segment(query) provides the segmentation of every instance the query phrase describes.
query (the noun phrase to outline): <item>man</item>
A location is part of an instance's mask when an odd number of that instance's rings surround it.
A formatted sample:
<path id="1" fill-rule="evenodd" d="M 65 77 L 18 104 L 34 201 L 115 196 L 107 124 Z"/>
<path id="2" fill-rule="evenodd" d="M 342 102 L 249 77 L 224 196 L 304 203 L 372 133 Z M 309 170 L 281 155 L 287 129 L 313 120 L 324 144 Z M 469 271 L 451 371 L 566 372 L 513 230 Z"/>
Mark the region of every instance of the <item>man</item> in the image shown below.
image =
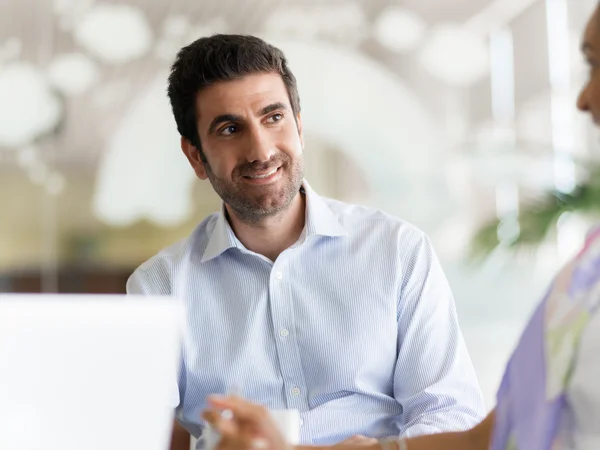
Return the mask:
<path id="1" fill-rule="evenodd" d="M 302 122 L 296 81 L 282 52 L 254 36 L 218 35 L 197 40 L 180 51 L 170 74 L 168 92 L 181 140 L 181 147 L 198 177 L 209 182 L 223 201 L 222 211 L 205 219 L 190 237 L 166 249 L 139 267 L 127 282 L 128 293 L 173 295 L 184 300 L 187 308 L 182 365 L 176 406 L 180 424 L 195 437 L 202 435 L 202 414 L 208 394 L 238 391 L 247 398 L 270 407 L 299 409 L 303 418 L 302 441 L 309 443 L 335 443 L 354 435 L 372 436 L 413 435 L 468 428 L 479 422 L 484 412 L 482 396 L 459 328 L 451 292 L 428 238 L 413 226 L 375 210 L 320 198 L 304 179 Z"/>
<path id="2" fill-rule="evenodd" d="M 385 440 L 367 445 L 355 445 L 349 442 L 335 448 L 347 450 L 439 450 L 597 450 L 600 446 L 600 386 L 597 380 L 600 373 L 600 313 L 600 227 L 589 234 L 581 251 L 558 274 L 527 325 L 507 366 L 497 397 L 496 408 L 485 420 L 470 430 L 451 433 L 442 433 L 414 438 Z M 204 416 L 220 434 L 218 450 L 268 449 L 273 450 L 328 450 L 333 447 L 290 446 L 285 440 L 265 408 L 235 397 L 212 397 L 209 402 L 211 407 Z M 582 50 L 590 69 L 590 76 L 577 101 L 578 108 L 591 116 L 596 125 L 600 124 L 600 11 L 597 6 L 589 21 L 583 39 Z M 230 412 L 226 417 L 220 413 L 225 409 Z"/>

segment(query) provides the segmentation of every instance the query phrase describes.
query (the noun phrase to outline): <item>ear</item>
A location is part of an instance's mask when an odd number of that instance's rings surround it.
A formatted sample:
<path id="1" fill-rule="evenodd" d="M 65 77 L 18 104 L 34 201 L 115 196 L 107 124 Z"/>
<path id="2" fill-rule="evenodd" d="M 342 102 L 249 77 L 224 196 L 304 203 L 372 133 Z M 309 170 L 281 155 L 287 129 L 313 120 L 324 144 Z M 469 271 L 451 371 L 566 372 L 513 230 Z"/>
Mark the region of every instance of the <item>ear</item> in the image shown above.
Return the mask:
<path id="1" fill-rule="evenodd" d="M 301 113 L 298 113 L 297 118 L 296 116 L 297 127 L 299 135 L 300 141 L 303 150 L 304 148 L 304 143 L 303 130 Z"/>
<path id="2" fill-rule="evenodd" d="M 189 140 L 182 136 L 181 139 L 181 148 L 195 172 L 198 178 L 202 180 L 206 180 L 208 178 L 206 172 L 206 168 L 203 162 L 200 157 L 200 152 Z"/>

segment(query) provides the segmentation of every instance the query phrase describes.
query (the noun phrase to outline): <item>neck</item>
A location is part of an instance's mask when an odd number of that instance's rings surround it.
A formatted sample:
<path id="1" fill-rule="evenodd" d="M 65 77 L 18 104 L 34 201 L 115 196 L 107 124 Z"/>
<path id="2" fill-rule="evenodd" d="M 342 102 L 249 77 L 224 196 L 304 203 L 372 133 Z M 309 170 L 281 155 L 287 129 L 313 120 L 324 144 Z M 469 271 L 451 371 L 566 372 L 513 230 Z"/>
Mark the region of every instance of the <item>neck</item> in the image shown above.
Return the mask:
<path id="1" fill-rule="evenodd" d="M 231 208 L 226 204 L 226 208 L 229 218 L 229 222 L 235 234 L 242 244 L 248 249 L 269 258 L 271 261 L 275 261 L 282 252 L 291 246 L 299 239 L 305 224 L 305 212 L 306 204 L 304 194 L 299 192 L 286 210 L 274 216 L 266 218 L 260 222 L 249 224 L 241 220 Z"/>

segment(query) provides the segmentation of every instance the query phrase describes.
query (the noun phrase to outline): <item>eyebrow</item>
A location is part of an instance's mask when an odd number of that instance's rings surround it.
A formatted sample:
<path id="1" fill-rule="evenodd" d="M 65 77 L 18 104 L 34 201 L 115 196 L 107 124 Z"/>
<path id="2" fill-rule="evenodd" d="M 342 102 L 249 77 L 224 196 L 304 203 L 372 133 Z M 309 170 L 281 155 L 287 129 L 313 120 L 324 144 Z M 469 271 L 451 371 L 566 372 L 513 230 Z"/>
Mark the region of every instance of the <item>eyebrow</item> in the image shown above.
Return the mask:
<path id="1" fill-rule="evenodd" d="M 242 122 L 242 117 L 237 115 L 229 114 L 223 114 L 214 118 L 211 123 L 209 127 L 208 134 L 212 134 L 220 124 L 228 122 Z"/>
<path id="2" fill-rule="evenodd" d="M 285 104 L 280 102 L 276 102 L 265 107 L 261 110 L 260 109 L 259 115 L 263 116 L 277 110 L 286 110 L 288 109 L 286 105 Z"/>
<path id="3" fill-rule="evenodd" d="M 211 121 L 208 132 L 210 134 L 214 133 L 219 125 L 228 122 L 240 122 L 244 120 L 241 116 L 232 114 L 223 114 L 216 117 Z M 265 107 L 260 110 L 258 115 L 263 116 L 277 110 L 288 110 L 287 106 L 283 103 L 279 102 L 276 102 Z"/>

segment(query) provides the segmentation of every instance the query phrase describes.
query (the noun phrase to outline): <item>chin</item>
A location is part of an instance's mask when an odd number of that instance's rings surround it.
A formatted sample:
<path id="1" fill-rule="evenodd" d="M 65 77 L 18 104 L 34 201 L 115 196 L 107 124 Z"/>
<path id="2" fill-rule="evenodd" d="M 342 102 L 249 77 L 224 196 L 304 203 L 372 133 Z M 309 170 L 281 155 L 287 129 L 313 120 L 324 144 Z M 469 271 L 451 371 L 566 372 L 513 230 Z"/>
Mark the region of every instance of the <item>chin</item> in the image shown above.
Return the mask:
<path id="1" fill-rule="evenodd" d="M 271 195 L 267 195 L 262 198 L 258 199 L 256 203 L 257 208 L 266 212 L 269 211 L 276 213 L 281 211 L 285 209 L 290 205 L 293 200 L 293 196 L 290 200 L 285 194 L 285 192 L 279 191 Z"/>

